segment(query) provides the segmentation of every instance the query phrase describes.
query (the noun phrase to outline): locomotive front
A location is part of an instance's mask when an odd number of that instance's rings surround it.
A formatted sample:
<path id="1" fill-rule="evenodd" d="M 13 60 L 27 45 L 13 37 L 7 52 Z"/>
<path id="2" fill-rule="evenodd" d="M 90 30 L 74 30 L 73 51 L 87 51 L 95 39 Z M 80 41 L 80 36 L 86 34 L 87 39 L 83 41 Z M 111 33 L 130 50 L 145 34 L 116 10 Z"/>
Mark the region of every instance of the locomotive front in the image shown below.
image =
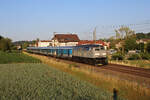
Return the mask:
<path id="1" fill-rule="evenodd" d="M 107 55 L 106 51 L 103 46 L 99 45 L 79 45 L 81 46 L 76 46 L 73 50 L 73 58 L 75 59 L 79 59 L 77 60 L 84 62 L 84 63 L 95 64 L 93 65 L 97 64 L 102 63 L 100 64 L 105 64 L 109 63 L 107 61 Z"/>

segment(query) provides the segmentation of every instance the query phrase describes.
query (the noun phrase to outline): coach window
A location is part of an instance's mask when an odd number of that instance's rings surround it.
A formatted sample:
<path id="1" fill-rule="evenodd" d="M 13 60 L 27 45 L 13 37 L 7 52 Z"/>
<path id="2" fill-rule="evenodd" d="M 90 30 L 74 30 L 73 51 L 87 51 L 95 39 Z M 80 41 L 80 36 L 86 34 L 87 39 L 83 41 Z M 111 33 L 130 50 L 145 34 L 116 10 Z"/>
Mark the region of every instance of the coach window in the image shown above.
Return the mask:
<path id="1" fill-rule="evenodd" d="M 89 51 L 89 47 L 87 47 L 83 48 L 87 51 Z"/>

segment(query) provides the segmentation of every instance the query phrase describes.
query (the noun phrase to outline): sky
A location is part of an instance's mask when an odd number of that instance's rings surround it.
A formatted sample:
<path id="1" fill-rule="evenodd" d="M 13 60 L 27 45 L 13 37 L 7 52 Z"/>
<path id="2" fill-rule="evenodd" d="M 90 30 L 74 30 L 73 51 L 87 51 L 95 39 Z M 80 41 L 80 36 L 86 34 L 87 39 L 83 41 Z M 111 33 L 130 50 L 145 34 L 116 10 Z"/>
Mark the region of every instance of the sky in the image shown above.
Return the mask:
<path id="1" fill-rule="evenodd" d="M 124 25 L 128 25 L 137 32 L 150 32 L 150 9 L 149 4 L 150 6 L 150 0 L 0 0 L 0 35 L 11 38 L 13 41 L 24 40 L 33 40 L 38 38 L 42 40 L 47 40 L 52 38 L 53 36 L 53 32 L 64 33 L 69 33 L 67 32 L 79 34 L 78 35 L 80 39 L 92 39 L 92 32 L 96 26 L 97 31 L 96 36 L 97 34 L 97 39 L 102 38 L 107 38 L 111 36 L 115 35 L 114 29 L 117 29 L 119 26 Z"/>

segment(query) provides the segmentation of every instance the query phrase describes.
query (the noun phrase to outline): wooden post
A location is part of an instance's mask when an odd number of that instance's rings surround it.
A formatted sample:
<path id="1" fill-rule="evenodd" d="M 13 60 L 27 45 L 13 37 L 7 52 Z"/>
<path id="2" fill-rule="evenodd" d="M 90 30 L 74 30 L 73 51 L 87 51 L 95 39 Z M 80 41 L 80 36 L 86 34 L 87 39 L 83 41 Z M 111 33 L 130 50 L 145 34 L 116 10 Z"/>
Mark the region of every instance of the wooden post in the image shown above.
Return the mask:
<path id="1" fill-rule="evenodd" d="M 113 100 L 117 100 L 118 94 L 118 92 L 114 87 L 113 92 Z"/>

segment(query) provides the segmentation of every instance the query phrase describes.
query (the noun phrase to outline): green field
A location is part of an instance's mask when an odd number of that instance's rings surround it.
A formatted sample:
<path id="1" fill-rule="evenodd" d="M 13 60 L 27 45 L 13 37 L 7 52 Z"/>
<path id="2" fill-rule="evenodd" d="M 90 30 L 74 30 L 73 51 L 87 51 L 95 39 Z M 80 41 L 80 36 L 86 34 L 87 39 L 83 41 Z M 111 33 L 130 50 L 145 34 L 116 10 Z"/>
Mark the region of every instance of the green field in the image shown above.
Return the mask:
<path id="1" fill-rule="evenodd" d="M 0 64 L 16 63 L 40 63 L 41 61 L 40 60 L 29 56 L 22 53 L 17 52 L 13 52 L 9 53 L 0 51 Z"/>
<path id="2" fill-rule="evenodd" d="M 32 64 L 27 63 L 25 64 L 0 64 L 0 99 L 3 100 L 51 100 L 109 100 L 112 98 L 112 94 L 105 91 L 103 91 L 96 87 L 84 81 L 79 80 L 76 78 L 70 75 L 55 69 L 43 64 Z"/>

